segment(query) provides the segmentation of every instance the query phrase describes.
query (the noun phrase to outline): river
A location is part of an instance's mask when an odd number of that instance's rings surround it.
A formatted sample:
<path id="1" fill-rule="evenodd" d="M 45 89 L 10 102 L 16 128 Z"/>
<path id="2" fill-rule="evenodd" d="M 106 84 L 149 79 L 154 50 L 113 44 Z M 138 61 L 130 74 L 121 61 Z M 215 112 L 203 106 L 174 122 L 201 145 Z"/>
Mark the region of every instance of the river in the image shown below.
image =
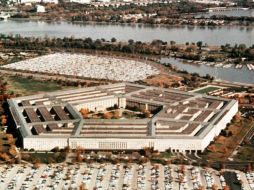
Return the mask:
<path id="1" fill-rule="evenodd" d="M 79 38 L 90 37 L 94 39 L 103 38 L 109 41 L 113 36 L 118 40 L 125 41 L 132 39 L 136 41 L 151 41 L 155 39 L 159 39 L 167 42 L 174 41 L 177 43 L 185 44 L 187 42 L 194 42 L 201 41 L 210 45 L 222 45 L 228 43 L 233 45 L 243 43 L 250 47 L 254 42 L 254 28 L 250 27 L 228 26 L 213 27 L 187 26 L 155 26 L 139 24 L 100 24 L 96 23 L 84 24 L 80 24 L 64 22 L 55 22 L 51 23 L 34 21 L 17 21 L 10 20 L 6 21 L 0 21 L 0 33 L 7 34 L 19 34 L 23 36 L 46 37 L 44 36 L 55 37 L 68 37 L 72 36 Z"/>
<path id="2" fill-rule="evenodd" d="M 42 37 L 46 36 L 55 37 L 68 37 L 72 36 L 81 38 L 84 37 L 90 37 L 94 39 L 103 38 L 110 40 L 113 36 L 118 40 L 128 40 L 130 39 L 142 41 L 151 41 L 155 39 L 159 39 L 170 42 L 172 40 L 178 43 L 193 42 L 202 41 L 209 44 L 218 45 L 229 43 L 233 44 L 238 43 L 244 43 L 249 46 L 254 44 L 254 31 L 252 28 L 228 27 L 225 26 L 212 28 L 206 27 L 173 26 L 169 27 L 162 26 L 154 27 L 145 25 L 131 24 L 133 25 L 115 24 L 78 24 L 63 22 L 57 23 L 53 23 L 29 21 L 13 21 L 9 20 L 0 22 L 0 33 L 9 34 L 19 34 L 23 36 L 31 36 Z M 191 73 L 195 72 L 201 75 L 209 74 L 219 79 L 236 82 L 254 84 L 254 72 L 248 70 L 245 66 L 241 69 L 227 68 L 217 68 L 204 65 L 195 65 L 182 63 L 181 61 L 173 59 L 162 59 L 162 62 L 168 62 L 180 69 L 185 70 Z"/>
<path id="3" fill-rule="evenodd" d="M 243 83 L 254 84 L 254 71 L 249 71 L 245 65 L 242 69 L 236 69 L 232 67 L 230 68 L 213 67 L 205 65 L 200 65 L 184 63 L 181 60 L 172 58 L 162 58 L 160 63 L 169 63 L 173 66 L 177 67 L 178 69 L 187 71 L 190 73 L 197 73 L 201 75 L 201 76 L 205 76 L 207 74 L 213 76 L 217 79 L 233 82 L 238 82 Z"/>

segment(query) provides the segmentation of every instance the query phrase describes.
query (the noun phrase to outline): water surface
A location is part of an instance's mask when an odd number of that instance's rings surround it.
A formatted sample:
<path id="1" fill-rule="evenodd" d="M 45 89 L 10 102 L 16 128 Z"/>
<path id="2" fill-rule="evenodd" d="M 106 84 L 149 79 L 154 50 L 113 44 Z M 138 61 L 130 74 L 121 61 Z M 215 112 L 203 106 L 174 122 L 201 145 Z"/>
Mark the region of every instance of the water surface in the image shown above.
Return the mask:
<path id="1" fill-rule="evenodd" d="M 162 58 L 161 61 L 163 63 L 169 63 L 174 66 L 181 70 L 184 70 L 189 72 L 190 73 L 197 73 L 201 75 L 201 76 L 205 76 L 207 74 L 213 76 L 217 79 L 233 82 L 238 82 L 243 83 L 254 84 L 254 71 L 252 70 L 253 71 L 248 70 L 246 66 L 245 67 L 244 65 L 242 69 L 235 69 L 234 67 L 228 68 L 215 67 L 203 65 L 199 65 L 193 64 L 184 63 L 181 61 L 177 59 L 171 58 Z"/>
<path id="2" fill-rule="evenodd" d="M 233 45 L 243 43 L 250 47 L 254 42 L 254 31 L 252 27 L 224 26 L 216 27 L 184 26 L 155 26 L 139 24 L 100 24 L 96 23 L 86 24 L 77 24 L 65 22 L 53 22 L 53 23 L 29 21 L 13 21 L 9 20 L 7 21 L 0 21 L 0 33 L 9 34 L 19 34 L 23 36 L 28 36 L 43 37 L 47 36 L 52 37 L 70 37 L 72 36 L 78 38 L 90 37 L 94 39 L 99 39 L 103 38 L 109 41 L 113 36 L 118 40 L 122 40 L 126 41 L 130 39 L 137 41 L 144 41 L 149 42 L 155 39 L 159 39 L 167 42 L 174 41 L 178 43 L 184 44 L 187 42 L 193 42 L 202 41 L 205 43 L 212 45 L 222 45 L 228 43 Z"/>

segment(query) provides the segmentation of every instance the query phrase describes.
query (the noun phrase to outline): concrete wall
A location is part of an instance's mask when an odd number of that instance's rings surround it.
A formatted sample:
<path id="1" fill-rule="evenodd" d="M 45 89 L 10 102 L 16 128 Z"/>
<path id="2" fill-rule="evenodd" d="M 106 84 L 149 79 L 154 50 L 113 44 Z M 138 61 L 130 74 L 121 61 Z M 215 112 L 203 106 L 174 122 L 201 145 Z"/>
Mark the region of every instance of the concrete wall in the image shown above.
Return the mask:
<path id="1" fill-rule="evenodd" d="M 153 148 L 160 151 L 164 151 L 170 148 L 173 150 L 177 150 L 183 152 L 187 150 L 201 150 L 201 140 L 197 139 L 142 139 L 138 138 L 132 139 L 121 139 L 116 138 L 112 139 L 104 138 L 96 138 L 98 139 L 90 138 L 71 138 L 69 139 L 70 147 L 74 149 L 80 146 L 86 149 L 111 149 L 115 150 L 119 149 L 126 150 L 131 149 L 129 150 L 141 149 L 147 147 L 155 147 Z"/>
<path id="2" fill-rule="evenodd" d="M 115 104 L 118 105 L 118 98 L 112 97 L 114 98 L 110 98 L 103 100 L 97 100 L 93 102 L 88 102 L 80 104 L 74 107 L 78 110 L 80 110 L 82 108 L 87 108 L 91 111 L 95 111 L 95 107 L 97 111 L 104 110 L 106 110 L 106 108 L 114 106 Z"/>
<path id="3" fill-rule="evenodd" d="M 28 137 L 23 139 L 23 148 L 29 149 L 42 150 L 51 150 L 56 147 L 63 148 L 67 146 L 68 146 L 68 138 L 64 137 L 60 137 L 44 138 L 30 137 Z"/>
<path id="4" fill-rule="evenodd" d="M 45 137 L 30 137 L 24 138 L 24 143 L 23 141 L 24 148 L 30 149 L 33 148 L 36 150 L 50 150 L 56 147 L 63 148 L 69 145 L 70 147 L 74 149 L 80 146 L 86 149 L 110 149 L 114 150 L 119 149 L 125 150 L 130 149 L 141 149 L 147 147 L 155 147 L 153 148 L 160 151 L 164 151 L 170 148 L 172 150 L 183 152 L 187 150 L 199 150 L 203 151 L 217 135 L 219 135 L 220 131 L 226 127 L 227 123 L 229 123 L 238 110 L 238 102 L 235 102 L 231 108 L 219 122 L 202 138 L 196 137 L 190 138 L 186 137 L 178 138 L 174 137 L 162 138 L 154 139 L 156 138 L 97 138 L 73 137 L 69 138 L 65 137 L 55 137 L 49 138 Z"/>
<path id="5" fill-rule="evenodd" d="M 220 134 L 221 130 L 226 128 L 228 122 L 229 124 L 230 122 L 234 116 L 238 111 L 238 102 L 236 101 L 229 111 L 226 114 L 209 132 L 206 136 L 206 138 L 203 138 L 202 143 L 202 150 L 204 150 L 214 139 L 214 137 L 218 136 Z"/>

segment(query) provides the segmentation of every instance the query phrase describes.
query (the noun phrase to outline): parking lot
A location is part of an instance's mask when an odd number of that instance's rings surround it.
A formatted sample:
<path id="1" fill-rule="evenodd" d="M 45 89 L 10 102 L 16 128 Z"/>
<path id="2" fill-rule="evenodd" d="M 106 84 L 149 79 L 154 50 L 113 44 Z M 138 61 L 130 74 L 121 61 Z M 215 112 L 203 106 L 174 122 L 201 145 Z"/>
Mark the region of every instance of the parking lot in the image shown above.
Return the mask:
<path id="1" fill-rule="evenodd" d="M 6 65 L 1 67 L 7 69 L 13 69 L 21 71 L 27 71 L 35 73 L 46 73 L 50 74 L 89 78 L 104 79 L 122 81 L 129 81 L 131 82 L 145 79 L 150 76 L 159 74 L 159 70 L 152 66 L 143 62 L 134 60 L 129 60 L 117 58 L 109 57 L 96 56 L 80 54 L 55 53 L 55 54 L 46 55 L 39 57 L 18 62 Z"/>
<path id="2" fill-rule="evenodd" d="M 184 189 L 189 190 L 194 189 L 199 189 L 204 186 L 207 189 L 211 189 L 216 186 L 218 189 L 222 189 L 227 185 L 223 176 L 220 172 L 210 169 L 205 169 L 200 167 L 168 165 L 164 166 L 159 164 L 153 164 L 149 163 L 140 165 L 138 164 L 108 164 L 110 163 L 100 164 L 96 163 L 92 164 L 83 164 L 66 165 L 68 164 L 40 165 L 38 169 L 35 169 L 27 165 L 2 165 L 0 168 L 1 180 L 0 185 L 0 189 L 25 189 L 29 190 L 36 189 L 52 189 L 56 190 L 69 189 L 79 189 L 82 185 L 84 189 L 94 190 L 93 189 L 103 190 L 106 189 L 110 190 L 119 189 L 129 190 L 138 189 L 150 190 L 163 189 L 167 190 Z M 237 179 L 242 182 L 242 189 L 251 190 L 251 184 L 254 178 L 254 173 L 247 173 L 237 172 Z"/>

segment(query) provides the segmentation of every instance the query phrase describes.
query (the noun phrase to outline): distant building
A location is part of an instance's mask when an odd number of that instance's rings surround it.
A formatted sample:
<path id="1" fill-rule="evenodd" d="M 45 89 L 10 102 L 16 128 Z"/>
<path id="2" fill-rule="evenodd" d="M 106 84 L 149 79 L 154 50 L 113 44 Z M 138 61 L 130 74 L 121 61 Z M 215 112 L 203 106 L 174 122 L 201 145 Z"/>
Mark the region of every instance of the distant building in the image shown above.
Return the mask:
<path id="1" fill-rule="evenodd" d="M 216 0 L 215 0 L 190 0 L 193 2 L 207 4 L 212 4 L 219 5 L 225 2 L 222 1 Z"/>
<path id="2" fill-rule="evenodd" d="M 148 147 L 161 151 L 169 149 L 175 152 L 182 152 L 203 151 L 226 126 L 238 111 L 238 102 L 235 100 L 231 100 L 193 93 L 169 89 L 125 83 L 118 83 L 109 85 L 46 93 L 30 96 L 14 98 L 8 101 L 11 114 L 19 132 L 23 148 L 39 150 L 50 150 L 56 147 L 63 148 L 67 146 L 73 149 L 80 147 L 93 150 L 136 150 Z M 112 119 L 90 118 L 83 118 L 79 111 L 82 107 L 88 109 L 91 113 L 98 113 L 116 105 L 121 111 L 132 110 L 147 110 L 151 113 L 150 117 L 143 118 L 131 117 L 124 117 Z"/>
<path id="3" fill-rule="evenodd" d="M 58 0 L 17 0 L 17 3 L 21 4 L 34 3 L 51 3 L 58 4 Z"/>
<path id="4" fill-rule="evenodd" d="M 91 2 L 91 0 L 70 0 L 70 2 L 72 2 L 82 4 L 90 4 Z"/>
<path id="5" fill-rule="evenodd" d="M 6 19 L 10 18 L 11 15 L 9 13 L 1 12 L 0 13 L 0 20 L 3 19 L 4 20 L 8 20 Z"/>
<path id="6" fill-rule="evenodd" d="M 109 0 L 98 0 L 99 2 L 108 3 L 111 1 Z"/>
<path id="7" fill-rule="evenodd" d="M 45 7 L 41 5 L 36 5 L 36 12 L 38 13 L 42 13 L 46 12 L 45 9 Z"/>

